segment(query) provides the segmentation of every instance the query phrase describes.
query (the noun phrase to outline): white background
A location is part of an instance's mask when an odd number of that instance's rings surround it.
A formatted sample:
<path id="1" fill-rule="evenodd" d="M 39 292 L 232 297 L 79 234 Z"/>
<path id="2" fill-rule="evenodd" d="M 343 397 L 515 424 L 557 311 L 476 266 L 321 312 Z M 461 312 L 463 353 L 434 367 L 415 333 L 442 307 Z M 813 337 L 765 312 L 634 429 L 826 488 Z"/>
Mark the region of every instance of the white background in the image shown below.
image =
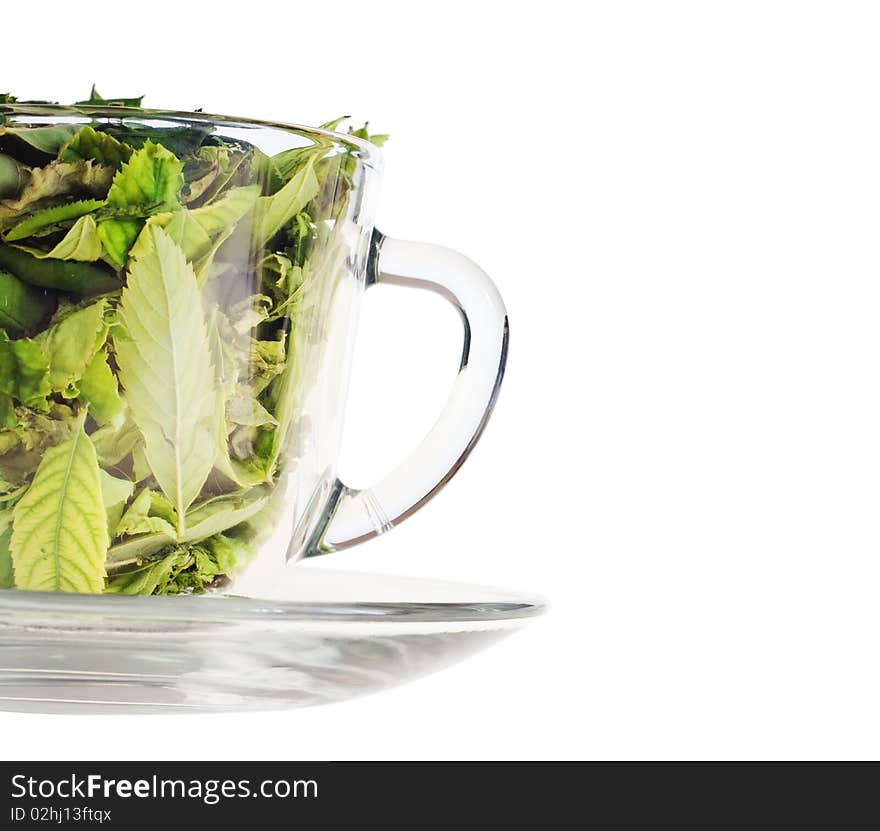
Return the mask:
<path id="1" fill-rule="evenodd" d="M 873 4 L 836 2 L 608 3 L 272 3 L 256 0 L 208 13 L 202 4 L 152 2 L 135 7 L 100 2 L 50 13 L 17 3 L 4 8 L 0 85 L 22 96 L 77 100 L 95 79 L 106 96 L 148 93 L 147 104 L 319 123 L 346 111 L 391 134 L 378 219 L 387 234 L 456 246 L 493 273 L 510 309 L 512 340 L 508 377 L 485 437 L 458 477 L 426 510 L 379 541 L 325 560 L 327 566 L 492 583 L 547 595 L 552 613 L 494 649 L 428 679 L 349 704 L 278 714 L 166 717 L 63 717 L 0 714 L 1 753 L 8 758 L 876 758 L 880 740 L 877 660 L 880 517 L 880 52 Z M 364 316 L 342 467 L 352 484 L 368 484 L 402 457 L 433 422 L 457 368 L 460 335 L 454 314 L 435 298 L 386 288 L 369 293 Z"/>

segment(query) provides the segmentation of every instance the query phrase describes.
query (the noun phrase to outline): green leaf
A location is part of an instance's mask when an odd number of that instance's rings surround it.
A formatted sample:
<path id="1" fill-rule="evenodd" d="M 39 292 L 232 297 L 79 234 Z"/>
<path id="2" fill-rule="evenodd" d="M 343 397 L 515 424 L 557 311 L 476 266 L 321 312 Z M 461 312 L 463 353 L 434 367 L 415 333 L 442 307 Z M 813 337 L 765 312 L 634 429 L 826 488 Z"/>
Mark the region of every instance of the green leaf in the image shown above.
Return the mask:
<path id="1" fill-rule="evenodd" d="M 14 395 L 24 406 L 40 410 L 45 408 L 45 399 L 48 392 L 48 368 L 46 354 L 36 341 L 25 338 L 11 342 L 11 351 L 17 365 L 13 368 L 6 368 L 11 374 L 3 373 L 4 385 L 13 379 L 18 384 Z"/>
<path id="2" fill-rule="evenodd" d="M 215 259 L 218 252 L 221 248 L 233 235 L 233 231 L 230 229 L 217 237 L 216 241 L 212 244 L 211 248 L 194 266 L 199 286 L 202 287 L 211 279 L 215 276 L 218 270 L 221 272 L 228 266 L 224 265 L 215 265 Z"/>
<path id="3" fill-rule="evenodd" d="M 79 394 L 77 384 L 83 377 L 87 368 L 106 340 L 109 330 L 107 319 L 109 300 L 102 298 L 67 315 L 63 319 L 38 335 L 35 340 L 42 345 L 49 360 L 49 381 L 53 391 L 62 393 L 65 397 L 74 398 Z"/>
<path id="4" fill-rule="evenodd" d="M 303 400 L 314 383 L 320 370 L 320 361 L 315 359 L 315 346 L 312 341 L 317 323 L 324 317 L 336 286 L 344 276 L 346 247 L 334 233 L 326 230 L 314 248 L 319 255 L 310 259 L 303 271 L 302 281 L 299 285 L 288 309 L 291 333 L 287 359 L 280 374 L 270 382 L 260 400 L 277 421 L 277 428 L 260 430 L 255 449 L 260 461 L 254 463 L 270 477 L 276 472 L 279 460 L 291 440 L 291 435 L 301 418 Z M 255 353 L 250 360 L 257 366 L 261 359 L 270 370 L 272 365 L 269 359 L 277 357 L 271 349 L 272 343 L 256 341 L 254 345 Z"/>
<path id="5" fill-rule="evenodd" d="M 296 147 L 284 150 L 270 158 L 270 167 L 283 182 L 288 181 L 293 174 L 305 164 L 313 162 L 327 154 L 333 147 L 333 139 L 315 136 L 312 144 L 302 147 Z M 344 118 L 335 122 L 330 122 L 321 129 L 333 130 Z"/>
<path id="6" fill-rule="evenodd" d="M 336 132 L 343 122 L 344 122 L 350 118 L 350 116 L 341 116 L 320 125 L 320 129 Z"/>
<path id="7" fill-rule="evenodd" d="M 249 354 L 249 369 L 250 373 L 249 384 L 256 394 L 261 392 L 278 376 L 284 372 L 287 366 L 287 359 L 285 341 L 282 334 L 282 339 L 274 341 L 251 340 Z"/>
<path id="8" fill-rule="evenodd" d="M 16 401 L 27 407 L 47 411 L 46 398 L 50 391 L 47 355 L 38 343 L 26 338 L 10 341 L 4 332 L 0 329 L 0 427 L 12 428 L 19 423 L 13 408 Z"/>
<path id="9" fill-rule="evenodd" d="M 80 396 L 89 406 L 89 413 L 99 426 L 101 426 L 120 419 L 124 410 L 124 402 L 119 393 L 117 379 L 108 362 L 108 354 L 105 347 L 96 353 L 86 368 L 78 383 Z"/>
<path id="10" fill-rule="evenodd" d="M 84 159 L 90 159 L 96 162 L 117 167 L 130 160 L 133 151 L 131 147 L 104 132 L 97 131 L 89 125 L 83 127 L 60 149 L 58 158 L 62 161 L 69 162 Z"/>
<path id="11" fill-rule="evenodd" d="M 184 125 L 170 127 L 127 120 L 123 122 L 109 122 L 102 125 L 102 130 L 135 149 L 140 149 L 150 142 L 159 144 L 182 160 L 198 150 L 207 136 L 216 129 L 209 124 L 190 122 Z"/>
<path id="12" fill-rule="evenodd" d="M 143 488 L 138 494 L 123 515 L 116 528 L 116 534 L 120 536 L 132 536 L 142 534 L 162 534 L 173 540 L 176 533 L 175 528 L 167 518 L 156 515 L 153 509 L 155 495 L 147 488 Z"/>
<path id="13" fill-rule="evenodd" d="M 303 212 L 296 215 L 288 230 L 288 237 L 290 242 L 286 249 L 292 267 L 300 268 L 305 265 L 312 248 L 317 237 L 317 228 L 307 213 Z"/>
<path id="14" fill-rule="evenodd" d="M 184 183 L 182 172 L 183 166 L 176 156 L 161 145 L 148 140 L 141 149 L 137 150 L 116 174 L 107 196 L 108 205 L 118 208 L 140 207 L 144 213 L 172 210 L 179 206 L 179 195 Z M 129 251 L 140 233 L 144 223 L 139 219 L 105 219 L 99 223 L 99 235 L 104 246 L 113 260 L 121 265 L 125 263 Z"/>
<path id="15" fill-rule="evenodd" d="M 143 228 L 143 221 L 137 220 L 114 220 L 105 220 L 98 225 L 98 235 L 101 243 L 113 262 L 119 265 L 124 265 L 129 251 Z"/>
<path id="16" fill-rule="evenodd" d="M 66 142 L 73 136 L 77 129 L 75 125 L 59 124 L 54 125 L 35 127 L 0 127 L 0 137 L 7 135 L 13 137 L 40 152 L 50 155 L 55 156 Z"/>
<path id="17" fill-rule="evenodd" d="M 212 238 L 236 225 L 240 220 L 254 208 L 261 188 L 257 185 L 243 187 L 230 189 L 223 197 L 202 207 L 193 209 L 186 209 L 180 212 L 188 215 Z"/>
<path id="18" fill-rule="evenodd" d="M 272 471 L 271 467 L 254 458 L 258 426 L 274 427 L 277 423 L 275 418 L 256 398 L 284 369 L 286 361 L 284 340 L 274 341 L 259 341 L 236 330 L 219 309 L 215 309 L 213 317 L 212 354 L 217 374 L 218 397 L 216 419 L 217 451 L 214 467 L 227 478 L 240 486 L 250 486 L 267 480 Z"/>
<path id="19" fill-rule="evenodd" d="M 191 563 L 193 557 L 184 549 L 175 549 L 172 553 L 156 561 L 113 578 L 109 582 L 106 591 L 112 594 L 141 595 L 164 594 L 171 582 L 175 573 L 181 570 Z"/>
<path id="20" fill-rule="evenodd" d="M 187 182 L 184 201 L 188 204 L 199 202 L 204 203 L 214 199 L 230 182 L 251 153 L 236 147 L 221 145 L 200 147 L 190 159 L 185 163 L 184 174 Z"/>
<path id="21" fill-rule="evenodd" d="M 208 255 L 219 236 L 232 230 L 235 226 L 255 205 L 259 192 L 259 186 L 253 186 L 233 189 L 217 201 L 203 207 L 194 209 L 183 209 L 153 216 L 147 224 L 162 227 L 175 243 L 181 247 L 190 262 L 195 262 Z M 132 251 L 132 257 L 137 255 L 137 245 Z"/>
<path id="22" fill-rule="evenodd" d="M 154 205 L 166 210 L 179 206 L 179 195 L 183 185 L 182 164 L 175 155 L 162 146 L 151 141 L 147 141 L 142 148 L 135 152 L 116 174 L 107 196 L 108 204 L 119 207 L 142 206 Z"/>
<path id="23" fill-rule="evenodd" d="M 148 226 L 159 227 L 179 246 L 188 260 L 193 263 L 210 251 L 212 244 L 211 238 L 205 230 L 197 221 L 192 212 L 184 209 L 170 213 L 157 214 L 149 219 Z M 134 257 L 138 257 L 138 245 L 136 242 L 130 254 Z"/>
<path id="24" fill-rule="evenodd" d="M 227 400 L 235 395 L 238 389 L 240 376 L 244 369 L 242 355 L 246 355 L 248 341 L 237 334 L 222 311 L 215 305 L 211 310 L 209 321 L 209 334 L 212 362 L 215 372 L 215 383 L 217 390 L 216 411 L 215 415 L 216 427 L 217 454 L 215 460 L 215 467 L 220 473 L 231 481 L 241 486 L 251 485 L 254 481 L 261 481 L 261 476 L 252 477 L 247 470 L 243 470 L 230 453 L 226 407 Z"/>
<path id="25" fill-rule="evenodd" d="M 110 539 L 115 535 L 115 530 L 122 516 L 127 502 L 134 490 L 134 483 L 128 480 L 115 477 L 102 469 L 100 475 L 105 509 L 107 514 L 108 532 Z"/>
<path id="26" fill-rule="evenodd" d="M 118 570 L 152 556 L 162 549 L 175 541 L 177 520 L 174 509 L 162 495 L 147 488 L 143 488 L 138 493 L 116 527 L 117 537 L 127 538 L 115 543 L 108 552 L 107 565 L 110 571 Z"/>
<path id="27" fill-rule="evenodd" d="M 170 501 L 160 491 L 151 490 L 150 495 L 150 505 L 149 516 L 158 517 L 164 519 L 170 524 L 176 524 L 176 510 Z"/>
<path id="28" fill-rule="evenodd" d="M 255 210 L 253 244 L 259 246 L 269 241 L 288 223 L 317 195 L 320 185 L 314 169 L 316 159 L 314 155 L 309 158 L 308 162 L 295 173 L 287 184 L 272 196 L 260 197 Z"/>
<path id="29" fill-rule="evenodd" d="M 192 545 L 182 547 L 189 555 L 188 559 L 179 560 L 180 565 L 174 570 L 171 578 L 164 587 L 160 587 L 156 592 L 167 595 L 186 593 L 200 594 L 216 583 L 216 579 L 224 574 L 224 568 L 228 566 L 230 570 L 236 567 L 236 555 L 229 556 L 232 546 L 228 544 L 221 546 L 222 535 L 218 535 Z"/>
<path id="30" fill-rule="evenodd" d="M 0 534 L 0 588 L 5 589 L 14 587 L 14 572 L 11 551 L 9 546 L 12 534 L 11 521 L 11 511 L 9 511 L 10 518 L 10 522 Z"/>
<path id="31" fill-rule="evenodd" d="M 0 153 L 0 199 L 8 199 L 14 197 L 22 190 L 29 178 L 29 173 L 26 167 L 14 159 L 4 154 Z"/>
<path id="32" fill-rule="evenodd" d="M 256 515 L 265 505 L 272 493 L 268 486 L 259 486 L 233 493 L 212 498 L 192 508 L 187 516 L 188 531 L 183 540 L 195 541 L 232 528 Z"/>
<path id="33" fill-rule="evenodd" d="M 0 588 L 12 588 L 14 584 L 14 572 L 11 551 L 9 546 L 12 533 L 13 509 L 25 491 L 25 487 L 16 487 L 9 484 L 0 482 L 4 491 L 0 498 Z"/>
<path id="34" fill-rule="evenodd" d="M 200 294 L 195 275 L 182 250 L 159 228 L 148 228 L 152 243 L 131 266 L 128 284 L 122 295 L 117 315 L 126 334 L 116 336 L 115 342 L 120 378 L 133 417 L 145 438 L 145 455 L 156 480 L 178 512 L 178 536 L 185 533 L 185 511 L 199 493 L 213 466 L 213 410 L 215 394 L 207 335 Z"/>
<path id="35" fill-rule="evenodd" d="M 234 394 L 238 386 L 242 360 L 242 350 L 239 342 L 244 342 L 242 338 L 238 337 L 224 313 L 218 306 L 214 305 L 210 310 L 208 317 L 209 325 L 208 327 L 212 362 L 215 372 L 215 382 L 218 389 L 222 391 L 225 397 L 229 397 Z"/>
<path id="36" fill-rule="evenodd" d="M 4 239 L 8 242 L 14 242 L 34 236 L 46 229 L 51 229 L 63 223 L 78 219 L 96 210 L 104 205 L 104 200 L 81 200 L 79 201 L 66 203 L 42 210 L 30 215 L 5 234 Z"/>
<path id="37" fill-rule="evenodd" d="M 16 585 L 18 589 L 97 593 L 103 592 L 105 575 L 104 562 L 109 543 L 100 472 L 95 451 L 80 422 L 62 443 L 46 451 L 29 488 L 15 508 L 11 543 Z"/>
<path id="38" fill-rule="evenodd" d="M 118 106 L 134 108 L 140 108 L 144 96 L 112 98 L 104 98 L 98 93 L 94 84 L 93 84 L 89 98 L 85 100 L 76 102 L 76 105 L 101 105 Z"/>
<path id="39" fill-rule="evenodd" d="M 359 129 L 349 128 L 349 135 L 368 141 L 379 147 L 383 146 L 387 142 L 390 137 L 386 134 L 370 134 L 369 129 L 369 122 L 367 122 Z"/>
<path id="40" fill-rule="evenodd" d="M 135 481 L 139 483 L 151 477 L 153 474 L 146 456 L 145 447 L 145 442 L 143 441 L 132 450 L 132 468 Z"/>
<path id="41" fill-rule="evenodd" d="M 319 192 L 309 205 L 307 210 L 314 221 L 329 220 L 338 220 L 344 213 L 348 204 L 348 198 L 356 165 L 356 157 L 350 153 L 324 157 L 316 166 L 316 174 L 320 183 Z"/>
<path id="42" fill-rule="evenodd" d="M 114 571 L 155 554 L 175 540 L 175 512 L 157 502 L 157 494 L 145 488 L 138 494 L 125 513 L 117 529 L 117 535 L 132 535 L 130 539 L 116 543 L 110 548 L 107 561 L 108 569 Z M 187 532 L 177 541 L 194 543 L 241 525 L 256 517 L 269 501 L 273 492 L 269 486 L 264 485 L 210 499 L 192 508 L 186 516 Z"/>
<path id="43" fill-rule="evenodd" d="M 117 291 L 121 286 L 119 280 L 104 268 L 93 263 L 70 261 L 37 257 L 19 247 L 0 244 L 0 269 L 5 270 L 32 286 L 54 289 L 84 296 L 88 296 Z"/>
<path id="44" fill-rule="evenodd" d="M 217 584 L 217 579 L 235 572 L 250 556 L 252 547 L 248 541 L 229 538 L 222 534 L 216 534 L 197 543 L 168 546 L 156 553 L 155 558 L 111 579 L 107 589 L 108 593 L 139 594 L 163 594 L 200 593 Z"/>
<path id="45" fill-rule="evenodd" d="M 0 326 L 8 332 L 16 334 L 35 329 L 47 319 L 53 310 L 55 301 L 43 291 L 32 287 L 7 272 L 0 270 Z"/>
<path id="46" fill-rule="evenodd" d="M 106 566 L 108 571 L 112 573 L 142 562 L 146 559 L 152 557 L 165 548 L 175 543 L 175 533 L 172 525 L 170 533 L 154 533 L 140 534 L 129 537 L 120 538 L 109 548 Z"/>

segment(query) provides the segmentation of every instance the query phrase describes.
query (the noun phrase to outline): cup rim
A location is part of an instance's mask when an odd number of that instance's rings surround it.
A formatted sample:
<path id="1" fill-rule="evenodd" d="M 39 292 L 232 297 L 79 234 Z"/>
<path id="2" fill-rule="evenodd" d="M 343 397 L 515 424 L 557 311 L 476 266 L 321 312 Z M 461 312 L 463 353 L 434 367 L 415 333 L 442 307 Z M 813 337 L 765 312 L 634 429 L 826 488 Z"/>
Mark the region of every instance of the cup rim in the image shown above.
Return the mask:
<path id="1" fill-rule="evenodd" d="M 516 621 L 540 616 L 548 610 L 546 600 L 534 594 L 482 585 L 388 574 L 355 572 L 345 570 L 291 566 L 283 576 L 281 590 L 266 598 L 218 592 L 203 595 L 161 596 L 69 593 L 0 589 L 0 624 L 7 629 L 13 627 L 68 629 L 80 631 L 105 628 L 113 623 L 137 627 L 245 623 L 297 624 L 458 623 L 482 624 L 491 621 Z M 284 580 L 296 581 L 301 595 L 292 597 Z M 322 583 L 340 587 L 330 595 L 319 590 Z M 424 598 L 423 591 L 440 597 Z"/>
<path id="2" fill-rule="evenodd" d="M 365 164 L 374 168 L 381 167 L 382 153 L 378 146 L 362 138 L 324 128 L 289 122 L 260 119 L 194 111 L 130 107 L 114 105 L 65 105 L 37 102 L 33 103 L 17 101 L 0 104 L 0 115 L 14 115 L 42 117 L 54 116 L 65 117 L 91 117 L 117 119 L 147 118 L 211 123 L 220 126 L 265 128 L 291 133 L 318 136 L 355 149 L 357 157 Z"/>

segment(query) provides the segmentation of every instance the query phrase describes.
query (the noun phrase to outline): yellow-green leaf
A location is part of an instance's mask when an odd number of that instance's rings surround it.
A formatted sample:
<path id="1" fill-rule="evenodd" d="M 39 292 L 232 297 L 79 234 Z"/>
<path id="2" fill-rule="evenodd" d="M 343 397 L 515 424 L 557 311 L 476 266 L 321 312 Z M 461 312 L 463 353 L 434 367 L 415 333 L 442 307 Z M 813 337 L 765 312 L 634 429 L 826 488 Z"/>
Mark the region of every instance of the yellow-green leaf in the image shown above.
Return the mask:
<path id="1" fill-rule="evenodd" d="M 124 514 L 116 527 L 116 535 L 121 536 L 132 536 L 149 533 L 166 535 L 169 539 L 173 539 L 175 534 L 175 528 L 167 519 L 151 512 L 153 495 L 149 489 L 143 487 Z"/>
<path id="2" fill-rule="evenodd" d="M 101 468 L 100 473 L 102 490 L 108 525 L 108 532 L 111 539 L 115 534 L 115 530 L 122 516 L 127 502 L 134 490 L 134 483 L 128 480 L 115 477 Z"/>
<path id="3" fill-rule="evenodd" d="M 117 208 L 142 208 L 145 216 L 148 212 L 174 210 L 179 204 L 179 195 L 184 183 L 182 163 L 175 155 L 161 145 L 148 140 L 140 149 L 135 152 L 116 174 L 107 196 L 108 205 Z M 144 224 L 144 219 L 131 218 L 115 219 L 111 218 L 99 222 L 99 236 L 109 255 L 120 265 L 124 264 L 129 252 Z"/>
<path id="4" fill-rule="evenodd" d="M 60 149 L 58 157 L 61 161 L 74 161 L 82 159 L 91 159 L 99 163 L 112 165 L 118 167 L 123 163 L 128 162 L 132 154 L 132 148 L 116 139 L 107 133 L 97 131 L 89 125 L 83 127 Z"/>
<path id="5" fill-rule="evenodd" d="M 14 510 L 13 531 L 10 544 L 17 588 L 31 590 L 100 593 L 104 587 L 105 569 L 104 565 L 109 539 L 100 472 L 95 451 L 80 422 L 63 442 L 45 452 L 32 483 Z"/>
<path id="6" fill-rule="evenodd" d="M 284 187 L 272 196 L 259 197 L 255 211 L 253 244 L 258 246 L 268 241 L 299 213 L 318 193 L 320 185 L 314 169 L 315 158 L 311 158 L 290 180 Z"/>
<path id="7" fill-rule="evenodd" d="M 124 265 L 129 251 L 140 233 L 144 223 L 143 220 L 133 219 L 114 219 L 101 222 L 98 226 L 98 235 L 101 242 L 111 259 L 118 265 Z"/>
<path id="8" fill-rule="evenodd" d="M 219 239 L 230 233 L 240 220 L 254 208 L 259 192 L 259 185 L 232 189 L 224 196 L 215 202 L 200 208 L 192 209 L 182 209 L 153 216 L 148 220 L 147 225 L 162 227 L 175 243 L 181 247 L 190 262 L 195 263 L 209 255 Z M 140 251 L 137 242 L 131 251 L 131 256 L 136 257 Z"/>
<path id="9" fill-rule="evenodd" d="M 5 242 L 16 242 L 46 231 L 62 223 L 79 218 L 96 210 L 104 205 L 104 200 L 82 200 L 78 201 L 65 203 L 35 212 L 13 227 L 5 236 Z"/>
<path id="10" fill-rule="evenodd" d="M 53 259 L 84 262 L 93 262 L 99 260 L 103 253 L 103 247 L 94 217 L 90 215 L 81 217 L 68 231 L 66 235 L 49 251 L 45 252 L 29 246 L 16 245 L 15 247 L 26 251 L 38 259 Z"/>
<path id="11" fill-rule="evenodd" d="M 78 383 L 80 397 L 89 404 L 89 413 L 99 426 L 120 420 L 124 409 L 124 403 L 119 393 L 117 379 L 108 363 L 108 354 L 105 347 L 96 353 L 86 368 Z"/>
<path id="12" fill-rule="evenodd" d="M 195 274 L 182 251 L 161 228 L 148 227 L 145 231 L 147 244 L 131 267 L 127 286 L 123 292 L 118 311 L 122 329 L 114 339 L 121 383 L 133 418 L 145 439 L 145 457 L 155 478 L 177 512 L 179 536 L 184 534 L 186 510 L 199 493 L 213 466 L 214 448 L 214 403 L 216 399 L 204 313 Z"/>
<path id="13" fill-rule="evenodd" d="M 183 166 L 176 156 L 161 145 L 148 140 L 141 149 L 132 154 L 129 160 L 115 176 L 107 196 L 108 204 L 118 207 L 128 207 L 154 204 L 168 208 L 179 204 L 179 195 L 184 183 L 182 171 Z"/>
<path id="14" fill-rule="evenodd" d="M 39 335 L 34 339 L 44 348 L 49 360 L 49 381 L 53 390 L 72 398 L 77 396 L 76 383 L 81 379 L 92 360 L 106 340 L 109 327 L 106 318 L 108 302 L 105 297 L 69 314 Z"/>

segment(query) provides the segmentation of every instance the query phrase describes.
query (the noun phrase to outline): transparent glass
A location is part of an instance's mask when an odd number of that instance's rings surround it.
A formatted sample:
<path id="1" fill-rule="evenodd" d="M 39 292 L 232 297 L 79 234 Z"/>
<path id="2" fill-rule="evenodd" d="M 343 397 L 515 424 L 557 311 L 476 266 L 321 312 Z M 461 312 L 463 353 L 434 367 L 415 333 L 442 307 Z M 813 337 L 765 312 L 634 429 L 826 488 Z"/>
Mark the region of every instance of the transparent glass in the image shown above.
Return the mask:
<path id="1" fill-rule="evenodd" d="M 480 434 L 494 404 L 506 360 L 507 322 L 501 298 L 485 273 L 463 256 L 441 247 L 391 240 L 375 230 L 373 208 L 380 164 L 378 148 L 366 140 L 334 131 L 206 115 L 133 109 L 0 104 L 0 329 L 0 476 L 0 586 L 11 589 L 138 594 L 200 593 L 220 590 L 257 595 L 268 591 L 288 561 L 344 548 L 388 530 L 426 503 L 456 472 Z M 384 480 L 366 491 L 349 489 L 335 476 L 352 346 L 362 292 L 379 281 L 438 291 L 461 311 L 464 343 L 460 371 L 446 408 L 421 446 Z"/>
<path id="2" fill-rule="evenodd" d="M 211 597 L 122 597 L 8 592 L 0 605 L 0 710 L 61 713 L 155 713 L 275 709 L 331 703 L 374 692 L 440 670 L 499 641 L 541 614 L 545 607 L 540 599 L 490 588 L 398 577 L 302 567 L 280 574 L 271 592 L 265 598 Z"/>

